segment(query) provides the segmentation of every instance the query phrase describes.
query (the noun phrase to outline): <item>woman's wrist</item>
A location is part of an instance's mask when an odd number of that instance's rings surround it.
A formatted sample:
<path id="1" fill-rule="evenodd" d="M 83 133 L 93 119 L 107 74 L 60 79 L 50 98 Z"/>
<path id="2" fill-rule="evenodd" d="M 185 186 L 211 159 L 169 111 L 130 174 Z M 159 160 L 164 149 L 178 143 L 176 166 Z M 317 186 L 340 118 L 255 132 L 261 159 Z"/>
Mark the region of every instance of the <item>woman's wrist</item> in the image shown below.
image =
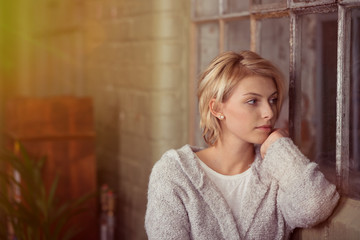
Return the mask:
<path id="1" fill-rule="evenodd" d="M 287 130 L 285 129 L 275 129 L 268 137 L 261 146 L 260 151 L 262 158 L 265 158 L 266 153 L 270 146 L 274 143 L 279 139 L 284 137 L 288 137 L 289 135 Z"/>

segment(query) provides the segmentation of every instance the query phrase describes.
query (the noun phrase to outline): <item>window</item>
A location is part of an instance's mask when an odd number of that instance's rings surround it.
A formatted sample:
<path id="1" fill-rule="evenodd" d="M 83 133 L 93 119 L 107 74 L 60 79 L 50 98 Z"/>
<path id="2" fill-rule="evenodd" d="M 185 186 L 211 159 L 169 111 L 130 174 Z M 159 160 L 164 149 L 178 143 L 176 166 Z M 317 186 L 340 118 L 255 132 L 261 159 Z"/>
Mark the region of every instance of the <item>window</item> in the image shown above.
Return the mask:
<path id="1" fill-rule="evenodd" d="M 328 179 L 336 184 L 344 194 L 360 200 L 360 44 L 360 2 L 356 0 L 255 0 L 247 1 L 225 0 L 192 0 L 192 59 L 193 57 L 191 86 L 196 89 L 198 76 L 213 58 L 221 52 L 229 50 L 238 51 L 249 48 L 275 63 L 289 79 L 288 85 L 289 97 L 285 101 L 278 123 L 281 127 L 288 126 L 292 138 L 306 156 L 317 162 Z M 190 126 L 192 144 L 204 145 L 198 125 L 199 119 L 195 91 L 190 100 L 193 111 Z"/>

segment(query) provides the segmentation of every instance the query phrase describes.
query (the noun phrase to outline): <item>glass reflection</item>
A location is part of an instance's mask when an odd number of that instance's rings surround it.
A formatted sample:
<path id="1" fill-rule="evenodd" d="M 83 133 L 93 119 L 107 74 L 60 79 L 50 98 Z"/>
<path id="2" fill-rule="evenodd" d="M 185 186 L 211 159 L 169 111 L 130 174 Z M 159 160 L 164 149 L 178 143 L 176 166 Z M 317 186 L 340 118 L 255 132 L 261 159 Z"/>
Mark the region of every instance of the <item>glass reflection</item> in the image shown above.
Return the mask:
<path id="1" fill-rule="evenodd" d="M 251 0 L 252 4 L 255 5 L 259 5 L 272 4 L 276 3 L 275 4 L 277 3 L 282 5 L 286 4 L 287 1 L 285 0 Z"/>
<path id="2" fill-rule="evenodd" d="M 225 50 L 229 50 L 233 51 L 238 52 L 241 50 L 245 50 L 250 49 L 250 21 L 249 19 L 245 19 L 243 20 L 231 21 L 226 23 L 226 32 L 225 37 L 226 35 L 225 44 Z"/>
<path id="3" fill-rule="evenodd" d="M 349 164 L 350 170 L 349 175 L 350 191 L 350 195 L 359 199 L 360 199 L 360 80 L 360 43 L 360 9 L 353 9 L 351 15 L 352 15 L 351 48 L 350 82 L 350 135 L 350 159 Z"/>
<path id="4" fill-rule="evenodd" d="M 219 5 L 218 0 L 195 0 L 195 4 L 194 5 L 193 4 L 195 17 L 206 17 L 217 16 L 219 11 Z"/>
<path id="5" fill-rule="evenodd" d="M 293 0 L 293 2 L 298 3 L 304 2 L 307 3 L 317 2 L 318 1 L 319 3 L 319 0 L 313 0 L 312 1 L 306 0 Z M 331 2 L 335 2 L 335 0 L 331 0 L 333 1 L 329 1 Z M 322 0 L 320 0 L 320 1 L 324 1 Z"/>
<path id="6" fill-rule="evenodd" d="M 211 22 L 213 23 L 208 23 L 202 24 L 198 26 L 198 67 L 197 72 L 199 73 L 209 64 L 211 60 L 217 56 L 219 52 L 219 26 L 217 22 Z"/>
<path id="7" fill-rule="evenodd" d="M 196 70 L 197 76 L 206 68 L 212 59 L 218 55 L 219 51 L 219 27 L 218 22 L 207 23 L 198 25 L 198 40 L 197 47 L 198 51 L 197 68 Z M 202 137 L 202 134 L 199 128 L 195 133 L 195 144 L 198 146 L 206 146 L 206 145 Z M 197 127 L 200 119 L 198 110 L 196 110 L 195 121 Z M 196 106 L 198 105 L 196 102 Z"/>
<path id="8" fill-rule="evenodd" d="M 322 170 L 330 181 L 335 182 L 336 131 L 336 96 L 337 74 L 337 13 L 329 13 L 325 14 L 311 14 L 302 16 L 301 59 L 302 108 L 301 135 L 301 151 L 312 160 L 318 162 Z"/>
<path id="9" fill-rule="evenodd" d="M 230 0 L 229 0 L 226 0 L 224 3 L 224 13 L 236 13 L 244 11 L 248 11 L 249 7 L 249 1 Z"/>

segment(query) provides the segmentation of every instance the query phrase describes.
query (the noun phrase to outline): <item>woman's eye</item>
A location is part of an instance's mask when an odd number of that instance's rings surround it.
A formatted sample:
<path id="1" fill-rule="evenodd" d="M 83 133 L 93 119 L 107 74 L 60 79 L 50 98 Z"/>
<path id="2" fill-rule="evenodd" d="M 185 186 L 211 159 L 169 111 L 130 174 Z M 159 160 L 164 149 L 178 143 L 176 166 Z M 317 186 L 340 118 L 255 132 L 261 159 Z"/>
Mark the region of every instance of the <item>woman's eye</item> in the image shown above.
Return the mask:
<path id="1" fill-rule="evenodd" d="M 272 98 L 269 100 L 270 104 L 276 104 L 278 99 L 276 98 Z"/>
<path id="2" fill-rule="evenodd" d="M 252 105 L 256 104 L 257 100 L 255 99 L 250 99 L 252 100 L 248 100 L 247 103 L 251 105 Z"/>

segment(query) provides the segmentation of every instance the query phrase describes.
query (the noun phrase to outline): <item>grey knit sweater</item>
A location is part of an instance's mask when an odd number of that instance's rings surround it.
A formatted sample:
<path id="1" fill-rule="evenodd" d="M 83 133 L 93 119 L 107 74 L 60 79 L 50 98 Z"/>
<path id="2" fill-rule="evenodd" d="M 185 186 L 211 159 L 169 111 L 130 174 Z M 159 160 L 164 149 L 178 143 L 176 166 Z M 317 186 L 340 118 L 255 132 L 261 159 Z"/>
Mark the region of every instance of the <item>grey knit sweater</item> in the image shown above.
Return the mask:
<path id="1" fill-rule="evenodd" d="M 265 159 L 254 162 L 251 167 L 252 175 L 246 193 L 244 206 L 240 211 L 241 219 L 235 220 L 230 208 L 220 192 L 215 185 L 205 174 L 200 165 L 194 152 L 200 149 L 186 145 L 178 150 L 168 150 L 154 166 L 150 177 L 148 193 L 148 202 L 145 219 L 145 226 L 149 239 L 207 239 L 288 239 L 292 230 L 297 227 L 310 227 L 324 220 L 331 214 L 339 199 L 335 186 L 329 183 L 318 169 L 316 164 L 309 161 L 298 149 L 289 138 L 280 138 L 268 148 Z"/>

